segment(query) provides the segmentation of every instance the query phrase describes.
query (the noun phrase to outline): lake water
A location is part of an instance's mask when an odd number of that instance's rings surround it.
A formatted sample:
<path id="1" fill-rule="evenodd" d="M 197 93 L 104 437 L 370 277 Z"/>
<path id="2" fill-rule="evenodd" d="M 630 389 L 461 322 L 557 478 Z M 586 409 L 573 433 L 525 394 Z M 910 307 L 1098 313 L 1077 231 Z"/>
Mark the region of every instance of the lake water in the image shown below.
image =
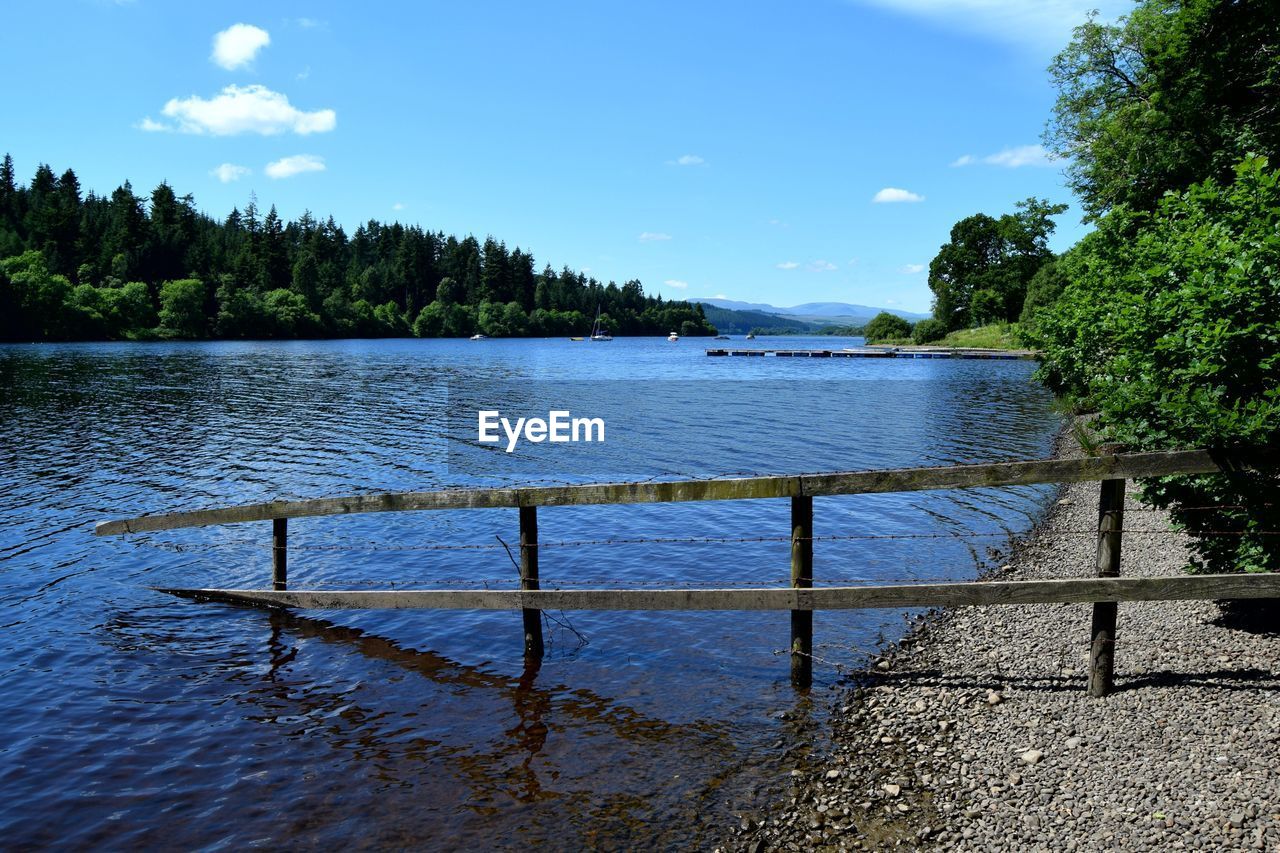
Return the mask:
<path id="1" fill-rule="evenodd" d="M 367 611 L 279 613 L 173 599 L 150 586 L 268 587 L 270 524 L 263 523 L 96 539 L 96 520 L 262 500 L 492 484 L 861 469 L 1045 457 L 1060 423 L 1026 361 L 706 358 L 700 340 L 621 339 L 605 344 L 562 340 L 388 341 L 0 346 L 0 715 L 0 827 L 6 846 L 155 847 L 337 846 L 619 847 L 714 844 L 742 811 L 764 808 L 810 749 L 821 746 L 826 699 L 879 642 L 902 634 L 903 613 L 878 611 L 815 614 L 815 688 L 803 696 L 788 685 L 787 613 L 548 613 L 548 656 L 538 673 L 523 671 L 518 613 Z M 787 585 L 789 502 L 776 501 L 543 509 L 539 514 L 543 587 Z M 1051 496 L 1045 487 L 816 498 L 816 584 L 973 577 L 991 556 L 1037 520 Z M 290 583 L 295 588 L 511 588 L 517 573 L 503 545 L 519 541 L 514 509 L 307 518 L 290 523 Z M 605 415 L 611 431 L 603 446 L 536 445 L 511 453 L 473 441 L 476 406 L 525 411 L 552 404 Z M 754 345 L 840 348 L 860 340 L 768 338 Z"/>

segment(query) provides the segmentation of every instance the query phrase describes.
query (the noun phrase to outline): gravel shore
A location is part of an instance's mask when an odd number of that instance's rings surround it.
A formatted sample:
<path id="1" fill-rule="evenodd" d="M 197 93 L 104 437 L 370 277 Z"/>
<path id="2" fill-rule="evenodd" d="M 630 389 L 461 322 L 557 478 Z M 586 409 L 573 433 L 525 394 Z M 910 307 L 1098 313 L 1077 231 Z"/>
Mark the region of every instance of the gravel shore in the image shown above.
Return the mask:
<path id="1" fill-rule="evenodd" d="M 727 847 L 746 850 L 907 848 L 1097 850 L 1280 849 L 1280 617 L 1228 615 L 1214 602 L 1121 603 L 1116 641 L 1116 693 L 1094 700 L 1085 695 L 1091 605 L 1051 605 L 963 608 L 935 614 L 873 667 L 835 712 L 832 753 L 808 771 L 795 771 L 791 797 L 771 815 L 744 819 Z M 999 579 L 1067 578 L 1094 575 L 1098 483 L 1068 486 L 1047 518 L 996 574 Z M 1146 509 L 1129 494 L 1125 528 L 1159 531 L 1124 535 L 1122 575 L 1148 576 L 1178 573 L 1188 560 L 1184 542 L 1169 530 L 1166 514 Z"/>

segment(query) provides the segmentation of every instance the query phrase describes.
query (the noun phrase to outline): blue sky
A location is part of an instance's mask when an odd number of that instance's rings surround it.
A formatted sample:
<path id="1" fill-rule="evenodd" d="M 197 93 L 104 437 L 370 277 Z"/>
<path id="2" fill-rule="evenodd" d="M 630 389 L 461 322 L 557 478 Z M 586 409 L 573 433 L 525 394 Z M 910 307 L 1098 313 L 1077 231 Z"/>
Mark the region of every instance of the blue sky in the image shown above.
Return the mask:
<path id="1" fill-rule="evenodd" d="M 999 215 L 1030 194 L 1073 204 L 1060 221 L 1055 248 L 1066 248 L 1084 232 L 1060 170 L 1036 149 L 1054 98 L 1044 68 L 1091 6 L 1111 16 L 1129 8 L 1119 0 L 792 0 L 788 2 L 668 2 L 230 3 L 85 0 L 47 0 L 8 6 L 0 39 L 0 71 L 5 78 L 0 142 L 26 180 L 39 162 L 76 170 L 85 188 L 107 193 L 127 177 L 142 194 L 164 179 L 219 219 L 253 193 L 291 219 L 306 209 L 353 227 L 371 218 L 406 221 L 449 233 L 493 236 L 533 251 L 539 264 L 568 265 L 607 281 L 637 279 L 667 297 L 716 296 L 784 305 L 833 300 L 928 311 L 926 267 L 956 220 L 979 211 Z"/>

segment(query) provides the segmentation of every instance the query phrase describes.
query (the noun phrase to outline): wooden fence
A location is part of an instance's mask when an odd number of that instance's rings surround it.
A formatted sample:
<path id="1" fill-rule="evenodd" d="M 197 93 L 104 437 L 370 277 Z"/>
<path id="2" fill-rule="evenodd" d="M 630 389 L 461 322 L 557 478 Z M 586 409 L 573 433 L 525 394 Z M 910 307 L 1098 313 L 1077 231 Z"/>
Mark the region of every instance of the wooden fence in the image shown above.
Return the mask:
<path id="1" fill-rule="evenodd" d="M 1112 688 L 1117 602 L 1280 597 L 1280 575 L 1204 575 L 1133 579 L 1120 577 L 1125 479 L 1277 468 L 1280 452 L 1270 448 L 1220 452 L 1199 450 L 922 468 L 709 480 L 591 484 L 548 487 L 467 489 L 364 495 L 301 501 L 284 501 L 148 516 L 99 523 L 96 535 L 115 535 L 257 521 L 272 521 L 272 590 L 168 589 L 164 591 L 204 600 L 306 608 L 430 608 L 522 610 L 525 656 L 536 661 L 543 653 L 541 610 L 789 610 L 791 614 L 791 680 L 798 687 L 808 687 L 812 677 L 812 611 L 820 609 L 888 608 L 1050 603 L 1093 603 L 1089 693 L 1101 697 Z M 1079 579 L 813 588 L 813 524 L 815 496 L 1076 482 L 1101 482 L 1096 577 Z M 540 507 L 783 498 L 791 500 L 791 587 L 767 589 L 649 589 L 541 590 L 536 510 Z M 287 519 L 355 513 L 494 508 L 519 508 L 521 588 L 514 590 L 307 591 L 287 589 Z"/>

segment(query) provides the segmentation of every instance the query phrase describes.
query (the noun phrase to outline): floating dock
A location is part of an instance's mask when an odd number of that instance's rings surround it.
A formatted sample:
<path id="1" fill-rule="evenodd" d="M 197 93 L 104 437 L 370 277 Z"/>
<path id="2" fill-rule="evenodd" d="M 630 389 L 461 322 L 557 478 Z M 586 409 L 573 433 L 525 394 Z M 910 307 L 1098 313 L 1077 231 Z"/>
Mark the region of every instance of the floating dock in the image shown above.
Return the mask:
<path id="1" fill-rule="evenodd" d="M 1039 353 L 1031 350 L 1002 350 L 958 348 L 902 347 L 862 347 L 835 350 L 829 349 L 817 349 L 711 348 L 704 350 L 707 356 L 813 358 L 888 358 L 943 359 L 1023 360 L 1039 358 Z"/>

